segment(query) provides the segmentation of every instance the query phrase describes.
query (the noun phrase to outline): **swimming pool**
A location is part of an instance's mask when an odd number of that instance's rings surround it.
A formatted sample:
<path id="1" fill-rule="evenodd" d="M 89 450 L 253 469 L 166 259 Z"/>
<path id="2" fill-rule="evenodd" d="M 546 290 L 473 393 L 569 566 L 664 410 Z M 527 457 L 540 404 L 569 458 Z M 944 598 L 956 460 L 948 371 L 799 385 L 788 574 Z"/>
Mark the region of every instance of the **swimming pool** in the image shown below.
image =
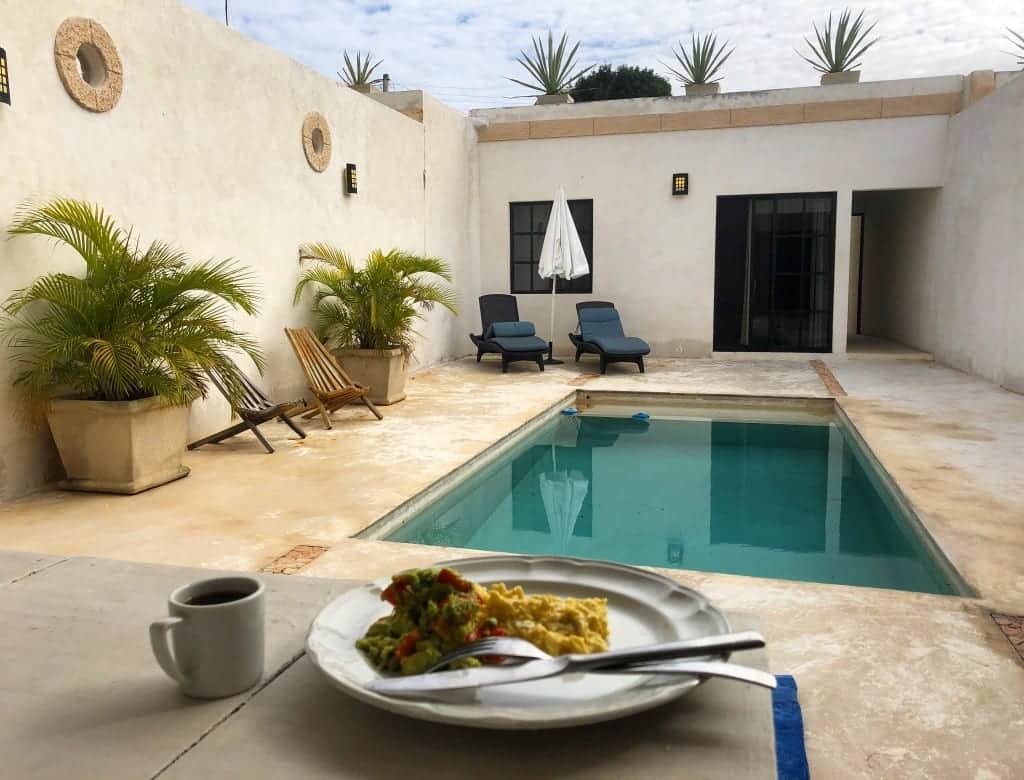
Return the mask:
<path id="1" fill-rule="evenodd" d="M 790 422 L 725 419 L 647 419 L 588 414 L 552 417 L 457 485 L 400 524 L 388 524 L 381 539 L 517 553 L 566 555 L 635 564 L 947 594 L 961 593 L 956 576 L 847 430 L 832 419 Z"/>

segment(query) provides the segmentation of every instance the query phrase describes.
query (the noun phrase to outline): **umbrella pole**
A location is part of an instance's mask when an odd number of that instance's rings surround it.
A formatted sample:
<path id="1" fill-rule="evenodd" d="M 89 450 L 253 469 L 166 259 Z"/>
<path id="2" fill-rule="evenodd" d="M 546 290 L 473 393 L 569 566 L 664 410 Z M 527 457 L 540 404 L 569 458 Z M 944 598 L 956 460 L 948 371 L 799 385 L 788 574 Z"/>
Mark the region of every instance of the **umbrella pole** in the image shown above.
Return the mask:
<path id="1" fill-rule="evenodd" d="M 550 330 L 549 331 L 550 336 L 548 357 L 544 361 L 544 365 L 562 365 L 564 361 L 558 360 L 553 358 L 553 343 L 555 324 L 555 299 L 557 287 L 557 274 L 552 279 L 551 308 Z"/>

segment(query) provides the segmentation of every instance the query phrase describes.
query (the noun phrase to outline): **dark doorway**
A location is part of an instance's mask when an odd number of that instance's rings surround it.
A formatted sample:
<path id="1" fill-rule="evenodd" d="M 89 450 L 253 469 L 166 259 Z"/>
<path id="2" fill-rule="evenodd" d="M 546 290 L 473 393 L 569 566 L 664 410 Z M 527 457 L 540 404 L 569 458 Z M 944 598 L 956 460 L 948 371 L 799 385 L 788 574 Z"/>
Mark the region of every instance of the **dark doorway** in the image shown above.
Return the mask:
<path id="1" fill-rule="evenodd" d="M 833 192 L 796 194 L 718 197 L 717 209 L 714 330 L 714 349 L 720 351 L 783 351 L 830 352 L 832 348 L 832 323 L 836 196 Z"/>

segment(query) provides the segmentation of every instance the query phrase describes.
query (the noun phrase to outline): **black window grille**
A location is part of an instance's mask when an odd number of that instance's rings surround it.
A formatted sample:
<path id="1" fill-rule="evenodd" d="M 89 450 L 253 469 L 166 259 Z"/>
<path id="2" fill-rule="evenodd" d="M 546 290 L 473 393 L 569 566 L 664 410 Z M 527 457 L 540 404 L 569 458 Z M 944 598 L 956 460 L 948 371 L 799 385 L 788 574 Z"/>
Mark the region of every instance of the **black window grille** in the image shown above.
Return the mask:
<path id="1" fill-rule="evenodd" d="M 552 206 L 552 201 L 510 202 L 510 291 L 514 294 L 550 293 L 552 281 L 539 276 L 538 267 L 546 229 Z M 573 280 L 558 279 L 557 293 L 591 293 L 594 272 L 593 233 L 593 199 L 588 199 L 568 200 L 569 208 L 590 267 L 590 274 Z"/>

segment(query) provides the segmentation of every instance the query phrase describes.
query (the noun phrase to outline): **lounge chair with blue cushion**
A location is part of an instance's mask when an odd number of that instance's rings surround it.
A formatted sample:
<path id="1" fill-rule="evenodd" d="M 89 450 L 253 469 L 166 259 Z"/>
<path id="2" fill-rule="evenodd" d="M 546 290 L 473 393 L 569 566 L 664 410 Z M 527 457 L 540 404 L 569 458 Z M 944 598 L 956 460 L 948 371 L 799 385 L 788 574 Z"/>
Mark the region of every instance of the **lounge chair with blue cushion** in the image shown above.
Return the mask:
<path id="1" fill-rule="evenodd" d="M 481 335 L 470 334 L 471 339 L 478 349 L 477 363 L 485 353 L 496 353 L 501 355 L 503 373 L 507 372 L 509 363 L 519 361 L 536 362 L 542 372 L 544 368 L 543 359 L 549 344 L 536 336 L 533 324 L 519 320 L 517 301 L 514 296 L 506 294 L 490 294 L 481 296 L 479 300 L 482 328 Z"/>
<path id="2" fill-rule="evenodd" d="M 637 365 L 642 374 L 645 370 L 643 357 L 650 353 L 650 346 L 641 338 L 625 336 L 619 314 L 612 303 L 601 301 L 590 301 L 577 303 L 577 311 L 579 322 L 579 334 L 570 334 L 570 339 L 576 347 L 576 361 L 578 362 L 583 353 L 597 354 L 600 359 L 600 372 L 605 375 L 608 363 L 621 362 L 631 362 Z"/>

